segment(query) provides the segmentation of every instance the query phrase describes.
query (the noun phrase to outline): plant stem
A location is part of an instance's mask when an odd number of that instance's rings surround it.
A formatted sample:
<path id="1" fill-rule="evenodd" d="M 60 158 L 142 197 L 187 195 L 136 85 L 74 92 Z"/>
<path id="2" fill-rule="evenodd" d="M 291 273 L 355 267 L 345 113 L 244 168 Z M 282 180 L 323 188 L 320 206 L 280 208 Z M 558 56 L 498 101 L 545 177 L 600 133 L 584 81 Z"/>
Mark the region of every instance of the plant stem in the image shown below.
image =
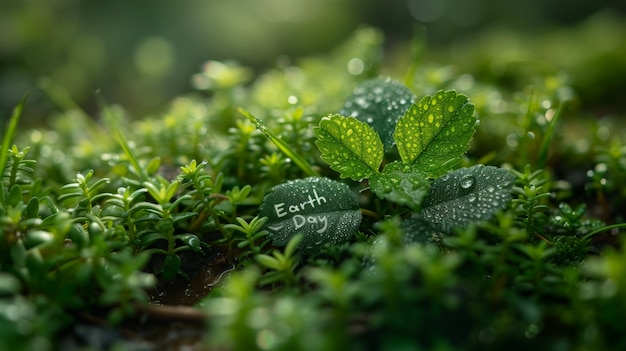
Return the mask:
<path id="1" fill-rule="evenodd" d="M 620 228 L 626 228 L 626 223 L 617 223 L 619 224 L 615 224 L 602 227 L 593 231 L 589 233 L 582 238 L 585 240 L 587 240 L 596 235 L 600 233 L 611 229 Z"/>

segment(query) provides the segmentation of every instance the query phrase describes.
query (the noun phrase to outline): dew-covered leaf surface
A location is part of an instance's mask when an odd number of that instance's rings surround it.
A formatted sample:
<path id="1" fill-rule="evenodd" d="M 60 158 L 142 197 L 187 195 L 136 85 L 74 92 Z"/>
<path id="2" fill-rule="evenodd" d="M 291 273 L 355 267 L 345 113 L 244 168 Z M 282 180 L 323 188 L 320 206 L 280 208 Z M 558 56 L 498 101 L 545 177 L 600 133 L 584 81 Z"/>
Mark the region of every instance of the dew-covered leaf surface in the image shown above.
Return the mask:
<path id="1" fill-rule="evenodd" d="M 399 153 L 403 162 L 415 165 L 420 170 L 431 176 L 438 176 L 443 174 L 460 161 L 463 154 L 467 151 L 475 129 L 476 119 L 474 115 L 474 106 L 465 95 L 456 93 L 456 91 L 439 91 L 432 96 L 425 96 L 417 104 L 411 105 L 405 114 L 399 119 L 393 136 L 397 145 Z"/>
<path id="2" fill-rule="evenodd" d="M 420 243 L 425 244 L 431 244 L 435 242 L 434 230 L 427 221 L 420 217 L 415 215 L 402 221 L 400 228 L 404 231 L 403 240 L 404 244 Z"/>
<path id="3" fill-rule="evenodd" d="M 361 221 L 361 213 L 355 197 L 347 185 L 327 178 L 312 177 L 290 181 L 276 186 L 265 197 L 260 209 L 260 216 L 269 218 L 264 227 L 269 232 L 274 246 L 285 246 L 289 240 L 297 233 L 303 233 L 304 236 L 299 248 L 305 250 L 310 250 L 325 244 L 337 245 L 347 241 L 353 236 Z"/>
<path id="4" fill-rule="evenodd" d="M 321 157 L 343 178 L 350 178 L 354 180 L 361 180 L 377 172 L 384 157 L 383 146 L 379 136 L 374 129 L 365 123 L 353 118 L 346 117 L 339 115 L 334 115 L 323 118 L 320 122 L 319 126 L 314 128 L 314 132 L 317 137 L 316 144 L 321 153 Z"/>
<path id="5" fill-rule="evenodd" d="M 432 227 L 445 233 L 450 233 L 454 227 L 466 225 L 471 222 L 490 219 L 497 210 L 502 208 L 512 199 L 511 190 L 515 180 L 515 176 L 507 170 L 491 166 L 476 165 L 472 167 L 455 170 L 435 180 L 432 184 L 422 206 L 419 216 L 428 222 Z"/>
<path id="6" fill-rule="evenodd" d="M 365 81 L 355 88 L 352 94 L 346 100 L 343 107 L 340 111 L 341 115 L 353 117 L 368 124 L 374 128 L 379 134 L 384 146 L 385 152 L 389 152 L 394 146 L 393 134 L 397 121 L 414 101 L 414 96 L 408 88 L 398 81 L 382 77 Z"/>

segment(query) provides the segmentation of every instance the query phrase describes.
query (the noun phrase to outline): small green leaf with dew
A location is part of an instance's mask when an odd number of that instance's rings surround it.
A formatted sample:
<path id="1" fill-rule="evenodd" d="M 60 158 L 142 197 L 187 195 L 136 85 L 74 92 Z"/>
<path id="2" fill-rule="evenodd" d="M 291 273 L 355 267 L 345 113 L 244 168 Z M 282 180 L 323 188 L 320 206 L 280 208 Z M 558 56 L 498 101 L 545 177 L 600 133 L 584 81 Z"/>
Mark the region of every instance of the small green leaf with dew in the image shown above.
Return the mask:
<path id="1" fill-rule="evenodd" d="M 438 176 L 443 174 L 460 161 L 462 156 L 467 150 L 475 130 L 476 120 L 474 116 L 474 106 L 465 95 L 456 93 L 453 89 L 448 91 L 439 91 L 432 96 L 426 96 L 410 107 L 403 117 L 399 119 L 395 130 L 394 137 L 400 155 L 403 162 L 413 165 L 430 176 Z"/>
<path id="2" fill-rule="evenodd" d="M 321 156 L 335 171 L 339 172 L 342 178 L 350 178 L 354 180 L 360 180 L 377 173 L 384 156 L 383 146 L 379 136 L 374 129 L 365 123 L 353 118 L 336 115 L 331 115 L 322 119 L 319 126 L 313 129 L 317 138 L 315 143 L 321 152 Z"/>
<path id="3" fill-rule="evenodd" d="M 410 165 L 397 162 L 387 164 L 381 173 L 372 175 L 370 179 L 370 190 L 380 197 L 401 205 L 406 205 L 415 211 L 419 210 L 421 204 L 428 190 L 430 183 L 423 174 Z"/>
<path id="4" fill-rule="evenodd" d="M 260 208 L 260 217 L 269 217 L 263 228 L 269 232 L 269 236 L 275 246 L 285 246 L 294 235 L 302 232 L 303 238 L 299 248 L 305 250 L 310 250 L 327 243 L 335 245 L 343 243 L 350 239 L 360 224 L 361 214 L 357 201 L 348 186 L 342 183 L 325 178 L 314 177 L 290 181 L 276 186 L 266 195 Z"/>
<path id="5" fill-rule="evenodd" d="M 419 216 L 428 222 L 433 228 L 445 233 L 451 233 L 453 228 L 466 225 L 471 222 L 489 220 L 497 210 L 504 208 L 511 199 L 511 190 L 516 178 L 512 173 L 504 169 L 491 166 L 476 165 L 472 167 L 455 170 L 435 180 L 432 184 L 419 212 Z"/>

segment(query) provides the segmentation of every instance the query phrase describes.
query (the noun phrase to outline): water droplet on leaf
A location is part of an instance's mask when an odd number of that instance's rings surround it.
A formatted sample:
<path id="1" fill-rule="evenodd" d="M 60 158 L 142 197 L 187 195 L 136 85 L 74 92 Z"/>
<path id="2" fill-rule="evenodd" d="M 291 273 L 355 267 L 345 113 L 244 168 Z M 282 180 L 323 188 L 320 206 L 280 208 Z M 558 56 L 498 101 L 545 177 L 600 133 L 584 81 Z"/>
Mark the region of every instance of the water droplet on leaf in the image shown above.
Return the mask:
<path id="1" fill-rule="evenodd" d="M 462 177 L 460 181 L 460 186 L 464 189 L 470 189 L 474 186 L 475 182 L 475 180 L 474 176 L 467 174 Z"/>
<path id="2" fill-rule="evenodd" d="M 436 229 L 446 233 L 452 233 L 452 228 L 466 225 L 471 222 L 482 220 L 488 220 L 497 210 L 502 208 L 511 198 L 511 188 L 516 177 L 506 170 L 490 166 L 477 165 L 472 167 L 455 170 L 437 179 L 432 183 L 426 196 L 423 201 L 419 215 Z"/>

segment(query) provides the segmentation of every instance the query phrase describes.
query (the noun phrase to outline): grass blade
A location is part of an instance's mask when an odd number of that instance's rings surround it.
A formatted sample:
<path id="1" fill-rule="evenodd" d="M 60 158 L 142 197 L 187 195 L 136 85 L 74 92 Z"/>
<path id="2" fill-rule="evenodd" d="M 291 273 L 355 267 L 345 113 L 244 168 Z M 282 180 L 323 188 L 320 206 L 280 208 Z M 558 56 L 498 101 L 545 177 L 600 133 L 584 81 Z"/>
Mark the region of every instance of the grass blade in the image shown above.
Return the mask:
<path id="1" fill-rule="evenodd" d="M 27 100 L 27 96 L 24 96 L 16 106 L 13 110 L 12 115 L 2 139 L 2 145 L 0 151 L 0 184 L 2 184 L 2 179 L 8 158 L 8 150 L 15 134 L 16 133 L 18 121 L 22 114 L 24 106 Z M 4 204 L 4 190 L 0 185 L 0 203 Z"/>
<path id="2" fill-rule="evenodd" d="M 320 176 L 308 163 L 305 159 L 293 151 L 293 149 L 264 125 L 263 122 L 258 119 L 253 115 L 247 111 L 239 107 L 238 111 L 251 121 L 256 127 L 260 131 L 265 135 L 288 157 L 293 160 L 296 165 L 309 176 Z"/>
<path id="3" fill-rule="evenodd" d="M 550 122 L 543 138 L 537 163 L 537 168 L 540 169 L 546 168 L 545 167 L 547 160 L 549 149 L 550 144 L 555 131 L 555 127 L 560 117 L 565 106 L 564 102 L 559 105 L 559 106 Z"/>

